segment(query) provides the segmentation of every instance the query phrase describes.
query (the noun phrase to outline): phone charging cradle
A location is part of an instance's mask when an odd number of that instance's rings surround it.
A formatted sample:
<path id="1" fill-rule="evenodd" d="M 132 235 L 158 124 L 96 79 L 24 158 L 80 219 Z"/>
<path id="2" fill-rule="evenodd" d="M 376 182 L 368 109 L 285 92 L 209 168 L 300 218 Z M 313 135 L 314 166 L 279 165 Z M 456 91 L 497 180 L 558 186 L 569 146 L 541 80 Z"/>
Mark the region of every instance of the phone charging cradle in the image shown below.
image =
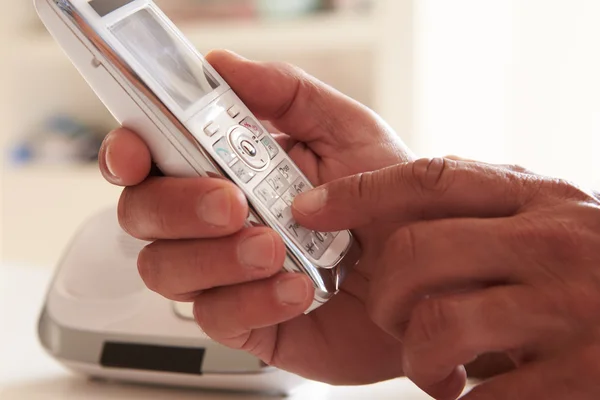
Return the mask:
<path id="1" fill-rule="evenodd" d="M 38 325 L 39 339 L 48 353 L 67 368 L 77 373 L 94 378 L 135 383 L 235 391 L 270 393 L 284 396 L 309 381 L 295 375 L 266 365 L 260 360 L 242 351 L 229 349 L 208 338 L 194 322 L 190 305 L 174 303 L 147 289 L 138 274 L 137 259 L 139 252 L 147 243 L 133 239 L 120 228 L 115 207 L 97 214 L 87 221 L 76 234 L 62 258 L 48 292 Z"/>

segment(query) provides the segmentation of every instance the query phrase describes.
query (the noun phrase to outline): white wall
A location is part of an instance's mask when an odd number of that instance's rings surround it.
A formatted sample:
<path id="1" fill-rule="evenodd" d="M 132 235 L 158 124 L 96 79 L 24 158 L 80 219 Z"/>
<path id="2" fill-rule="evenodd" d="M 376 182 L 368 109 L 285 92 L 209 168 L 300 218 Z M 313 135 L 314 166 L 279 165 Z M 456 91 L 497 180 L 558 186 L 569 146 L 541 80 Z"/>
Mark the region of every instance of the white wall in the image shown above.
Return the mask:
<path id="1" fill-rule="evenodd" d="M 417 34 L 416 56 L 416 102 L 417 150 L 426 155 L 456 154 L 497 162 L 517 162 L 542 173 L 573 179 L 581 183 L 600 187 L 600 38 L 600 0 L 417 0 L 416 25 Z"/>

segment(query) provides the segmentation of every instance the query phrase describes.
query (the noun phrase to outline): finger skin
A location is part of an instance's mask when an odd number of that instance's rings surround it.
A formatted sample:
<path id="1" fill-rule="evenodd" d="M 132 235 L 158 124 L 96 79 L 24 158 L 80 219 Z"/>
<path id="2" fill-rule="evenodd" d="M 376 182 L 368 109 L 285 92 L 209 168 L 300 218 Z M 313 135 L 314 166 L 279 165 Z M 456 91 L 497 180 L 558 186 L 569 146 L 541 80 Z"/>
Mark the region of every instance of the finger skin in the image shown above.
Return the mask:
<path id="1" fill-rule="evenodd" d="M 268 328 L 277 329 L 276 325 L 295 318 L 303 314 L 311 304 L 314 296 L 314 288 L 309 278 L 303 274 L 283 273 L 271 278 L 238 285 L 213 289 L 200 294 L 194 302 L 194 312 L 196 320 L 205 333 L 218 342 L 235 349 L 244 349 L 253 331 Z M 262 348 L 259 357 L 264 357 L 271 349 Z"/>
<path id="2" fill-rule="evenodd" d="M 227 236 L 237 232 L 243 228 L 249 211 L 248 204 L 243 192 L 232 183 L 223 179 L 201 178 L 151 178 L 137 186 L 126 188 L 121 197 L 118 208 L 119 221 L 123 229 L 132 236 L 139 239 L 151 241 L 161 239 L 188 239 L 209 238 Z"/>
<path id="3" fill-rule="evenodd" d="M 512 171 L 518 173 L 528 174 L 531 175 L 535 175 L 535 173 L 520 165 L 514 164 L 494 164 L 476 160 L 470 159 L 465 158 L 454 155 L 450 155 L 445 157 L 443 157 L 450 160 L 467 162 L 476 163 L 492 166 L 504 168 Z"/>
<path id="4" fill-rule="evenodd" d="M 290 135 L 296 140 L 308 143 L 314 142 L 345 147 L 349 145 L 355 146 L 358 139 L 365 140 L 364 129 L 372 130 L 373 122 L 378 119 L 368 108 L 339 92 L 296 67 L 281 63 L 251 61 L 229 51 L 217 50 L 207 54 L 206 59 L 219 72 L 245 104 L 249 107 L 258 118 L 271 121 L 277 129 Z"/>
<path id="5" fill-rule="evenodd" d="M 534 399 L 555 400 L 571 399 L 576 400 L 595 400 L 600 398 L 600 382 L 598 378 L 600 374 L 600 347 L 598 343 L 598 338 L 594 338 L 592 343 L 580 342 L 564 348 L 564 352 L 559 356 L 547 359 L 543 359 L 520 368 L 512 372 L 487 381 L 476 387 L 463 397 L 463 400 L 530 400 Z"/>
<path id="6" fill-rule="evenodd" d="M 453 395 L 440 389 L 454 372 L 456 368 L 471 363 L 480 355 L 495 353 L 508 353 L 515 349 L 526 349 L 530 352 L 541 351 L 543 345 L 549 348 L 560 343 L 571 334 L 572 330 L 567 320 L 548 308 L 547 304 L 532 293 L 530 289 L 524 286 L 515 286 L 505 287 L 499 286 L 494 288 L 453 295 L 433 297 L 423 301 L 414 308 L 403 339 L 405 346 L 405 371 L 408 377 L 425 391 L 435 397 Z"/>
<path id="7" fill-rule="evenodd" d="M 110 132 L 104 140 L 99 153 L 99 165 L 101 173 L 107 181 L 115 185 L 122 186 L 133 186 L 138 184 L 145 180 L 149 174 L 151 169 L 151 155 L 149 149 L 140 137 L 133 132 L 124 128 L 121 128 L 114 131 Z"/>
<path id="8" fill-rule="evenodd" d="M 533 178 L 524 181 L 521 176 L 505 169 L 479 164 L 442 159 L 424 159 L 411 163 L 401 164 L 373 172 L 356 175 L 331 182 L 313 191 L 297 196 L 293 205 L 293 213 L 298 222 L 311 229 L 322 231 L 336 231 L 344 229 L 353 229 L 377 222 L 403 222 L 447 218 L 488 218 L 514 216 L 526 206 L 537 192 L 537 186 L 532 183 Z"/>
<path id="9" fill-rule="evenodd" d="M 427 295 L 439 295 L 469 288 L 474 289 L 505 282 L 524 282 L 529 276 L 519 268 L 521 260 L 512 253 L 507 251 L 500 234 L 503 224 L 501 220 L 457 220 L 430 221 L 406 226 L 400 229 L 388 239 L 378 259 L 378 267 L 371 280 L 368 304 L 369 312 L 373 320 L 389 334 L 399 338 L 402 336 L 402 327 L 409 319 L 413 307 Z M 485 236 L 485 246 L 476 245 Z"/>
<path id="10" fill-rule="evenodd" d="M 138 270 L 147 287 L 169 299 L 177 301 L 191 301 L 202 291 L 218 287 L 234 285 L 268 278 L 280 272 L 285 259 L 286 249 L 281 237 L 268 228 L 249 228 L 229 237 L 207 240 L 171 241 L 157 241 L 143 249 L 138 258 Z"/>

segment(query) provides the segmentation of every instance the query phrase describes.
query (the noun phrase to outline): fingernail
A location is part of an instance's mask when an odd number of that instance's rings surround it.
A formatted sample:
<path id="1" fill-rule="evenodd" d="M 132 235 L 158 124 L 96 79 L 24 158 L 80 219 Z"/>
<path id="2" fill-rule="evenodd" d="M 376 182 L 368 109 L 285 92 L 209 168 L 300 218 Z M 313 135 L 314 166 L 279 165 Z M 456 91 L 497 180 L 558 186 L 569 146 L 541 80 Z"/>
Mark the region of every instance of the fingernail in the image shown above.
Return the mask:
<path id="1" fill-rule="evenodd" d="M 327 190 L 323 188 L 318 188 L 299 195 L 294 199 L 293 207 L 300 213 L 304 215 L 312 215 L 317 213 L 325 206 L 327 199 Z"/>
<path id="2" fill-rule="evenodd" d="M 308 294 L 309 290 L 306 280 L 301 276 L 290 275 L 277 283 L 277 287 L 276 289 L 278 298 L 281 303 L 287 305 L 296 305 L 304 303 Z"/>
<path id="3" fill-rule="evenodd" d="M 115 172 L 115 170 L 112 163 L 110 154 L 111 154 L 107 148 L 106 153 L 106 164 L 108 172 L 115 178 L 118 179 L 118 177 Z"/>
<path id="4" fill-rule="evenodd" d="M 268 233 L 246 238 L 239 246 L 238 253 L 240 261 L 245 265 L 252 268 L 261 268 L 265 269 L 270 267 L 273 265 L 275 257 L 275 243 L 272 235 Z"/>
<path id="5" fill-rule="evenodd" d="M 206 53 L 205 59 L 207 57 L 209 58 L 218 53 L 224 54 L 230 57 L 235 58 L 241 61 L 249 61 L 248 59 L 244 57 L 239 54 L 232 51 L 228 49 L 215 49 Z"/>
<path id="6" fill-rule="evenodd" d="M 224 227 L 228 226 L 231 220 L 232 195 L 228 189 L 218 189 L 204 195 L 201 199 L 199 207 L 199 217 L 208 224 L 217 227 Z"/>
<path id="7" fill-rule="evenodd" d="M 235 58 L 241 61 L 250 61 L 247 58 L 233 51 L 229 50 L 225 50 L 225 51 L 230 57 Z"/>
<path id="8" fill-rule="evenodd" d="M 107 138 L 102 151 L 102 155 L 104 162 L 107 171 L 110 176 L 111 180 L 117 182 L 121 179 L 115 174 L 114 164 L 112 160 L 111 144 L 111 137 Z"/>

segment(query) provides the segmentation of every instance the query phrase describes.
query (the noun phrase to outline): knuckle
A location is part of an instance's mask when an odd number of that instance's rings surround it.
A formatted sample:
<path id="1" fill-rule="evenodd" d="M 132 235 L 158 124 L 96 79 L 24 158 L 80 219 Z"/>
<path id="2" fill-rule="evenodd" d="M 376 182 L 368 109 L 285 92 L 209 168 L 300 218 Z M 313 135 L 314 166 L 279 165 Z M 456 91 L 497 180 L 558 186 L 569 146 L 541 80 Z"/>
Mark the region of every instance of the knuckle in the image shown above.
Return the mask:
<path id="1" fill-rule="evenodd" d="M 248 301 L 247 291 L 241 290 L 237 290 L 235 291 L 231 291 L 231 300 L 233 304 L 233 314 L 238 320 L 238 328 L 243 331 L 247 331 L 251 330 L 251 325 L 247 318 L 251 315 L 248 308 L 253 306 Z M 258 296 L 262 293 L 257 293 Z"/>
<path id="2" fill-rule="evenodd" d="M 420 342 L 428 342 L 438 339 L 441 335 L 445 335 L 449 331 L 455 331 L 457 326 L 456 322 L 457 318 L 457 311 L 453 302 L 440 299 L 427 299 L 418 304 L 414 309 L 411 315 L 409 326 L 410 337 L 415 338 Z"/>
<path id="3" fill-rule="evenodd" d="M 207 307 L 204 303 L 204 298 L 201 296 L 195 300 L 193 304 L 193 309 L 194 319 L 196 323 L 203 331 L 203 332 L 214 340 L 217 340 L 216 336 L 212 330 L 211 326 L 210 319 L 211 312 L 207 308 Z"/>
<path id="4" fill-rule="evenodd" d="M 300 97 L 305 98 L 310 98 L 312 91 L 311 85 L 307 84 L 307 80 L 305 77 L 305 72 L 299 67 L 287 62 L 272 62 L 270 66 L 291 78 L 294 81 L 295 87 L 293 91 L 293 95 L 285 102 L 281 106 L 275 113 L 275 119 L 282 119 L 292 110 Z"/>
<path id="5" fill-rule="evenodd" d="M 496 171 L 499 177 L 506 181 L 504 197 L 508 198 L 521 199 L 521 208 L 525 208 L 538 199 L 543 192 L 545 181 L 537 175 L 533 174 L 526 174 L 515 171 L 511 168 L 506 168 Z"/>
<path id="6" fill-rule="evenodd" d="M 408 323 L 408 319 L 404 317 L 401 313 L 397 312 L 393 304 L 388 297 L 388 296 L 376 294 L 372 294 L 367 300 L 366 305 L 367 314 L 373 323 L 385 332 L 394 337 L 400 338 L 404 335 Z"/>
<path id="7" fill-rule="evenodd" d="M 135 219 L 133 215 L 132 194 L 134 189 L 130 188 L 125 188 L 122 192 L 118 203 L 117 210 L 117 215 L 119 223 L 122 229 L 131 236 L 136 237 L 135 232 Z"/>
<path id="8" fill-rule="evenodd" d="M 212 339 L 222 344 L 225 341 L 226 335 L 223 331 L 222 324 L 222 313 L 218 312 L 219 304 L 223 301 L 217 301 L 218 297 L 214 296 L 220 291 L 216 290 L 215 292 L 207 292 L 196 296 L 193 302 L 193 313 L 196 324 L 201 328 L 204 333 Z"/>
<path id="9" fill-rule="evenodd" d="M 413 265 L 417 259 L 417 248 L 419 239 L 419 235 L 417 225 L 406 225 L 393 233 L 388 240 L 385 247 L 385 258 L 389 260 L 394 260 L 394 270 L 400 264 L 407 266 Z"/>
<path id="10" fill-rule="evenodd" d="M 566 199 L 578 201 L 596 201 L 592 193 L 586 191 L 572 182 L 562 179 L 545 180 L 545 191 L 550 197 L 561 199 Z"/>
<path id="11" fill-rule="evenodd" d="M 585 258 L 589 256 L 587 234 L 585 228 L 572 221 L 550 220 L 537 216 L 520 224 L 520 227 L 510 233 L 513 244 L 519 254 L 528 256 L 547 269 L 552 269 L 557 265 L 571 265 L 575 267 L 581 263 Z"/>
<path id="12" fill-rule="evenodd" d="M 393 233 L 386 242 L 381 252 L 380 266 L 371 281 L 371 287 L 366 305 L 367 311 L 371 319 L 385 331 L 397 333 L 402 332 L 408 319 L 406 302 L 415 297 L 414 286 L 406 282 L 405 272 L 411 269 L 416 257 L 414 226 L 406 226 Z M 399 303 L 403 308 L 396 307 Z M 404 282 L 400 286 L 398 282 Z"/>
<path id="13" fill-rule="evenodd" d="M 511 164 L 507 165 L 507 167 L 508 169 L 513 171 L 513 172 L 525 174 L 532 174 L 532 171 L 518 164 Z"/>
<path id="14" fill-rule="evenodd" d="M 150 244 L 142 249 L 139 254 L 137 264 L 138 268 L 138 272 L 148 289 L 156 292 L 159 288 L 159 283 L 161 279 L 161 270 L 157 252 L 154 244 Z"/>
<path id="15" fill-rule="evenodd" d="M 159 195 L 155 196 L 155 201 L 149 204 L 148 217 L 154 226 L 154 230 L 162 237 L 173 237 L 174 234 L 172 226 L 172 219 L 174 215 L 178 210 L 171 207 L 171 197 L 165 192 L 161 191 Z"/>
<path id="16" fill-rule="evenodd" d="M 348 194 L 351 198 L 368 199 L 373 192 L 376 186 L 373 173 L 360 173 L 349 178 L 349 187 Z M 348 190 L 345 187 L 344 190 Z"/>
<path id="17" fill-rule="evenodd" d="M 292 76 L 302 75 L 304 72 L 300 67 L 292 63 L 285 61 L 274 61 L 270 63 L 272 67 Z"/>
<path id="18" fill-rule="evenodd" d="M 408 181 L 413 183 L 419 192 L 426 195 L 443 195 L 452 184 L 456 174 L 456 169 L 457 163 L 451 160 L 442 158 L 435 158 L 431 159 L 421 159 L 407 166 L 403 170 L 404 175 L 403 178 L 408 178 Z"/>

